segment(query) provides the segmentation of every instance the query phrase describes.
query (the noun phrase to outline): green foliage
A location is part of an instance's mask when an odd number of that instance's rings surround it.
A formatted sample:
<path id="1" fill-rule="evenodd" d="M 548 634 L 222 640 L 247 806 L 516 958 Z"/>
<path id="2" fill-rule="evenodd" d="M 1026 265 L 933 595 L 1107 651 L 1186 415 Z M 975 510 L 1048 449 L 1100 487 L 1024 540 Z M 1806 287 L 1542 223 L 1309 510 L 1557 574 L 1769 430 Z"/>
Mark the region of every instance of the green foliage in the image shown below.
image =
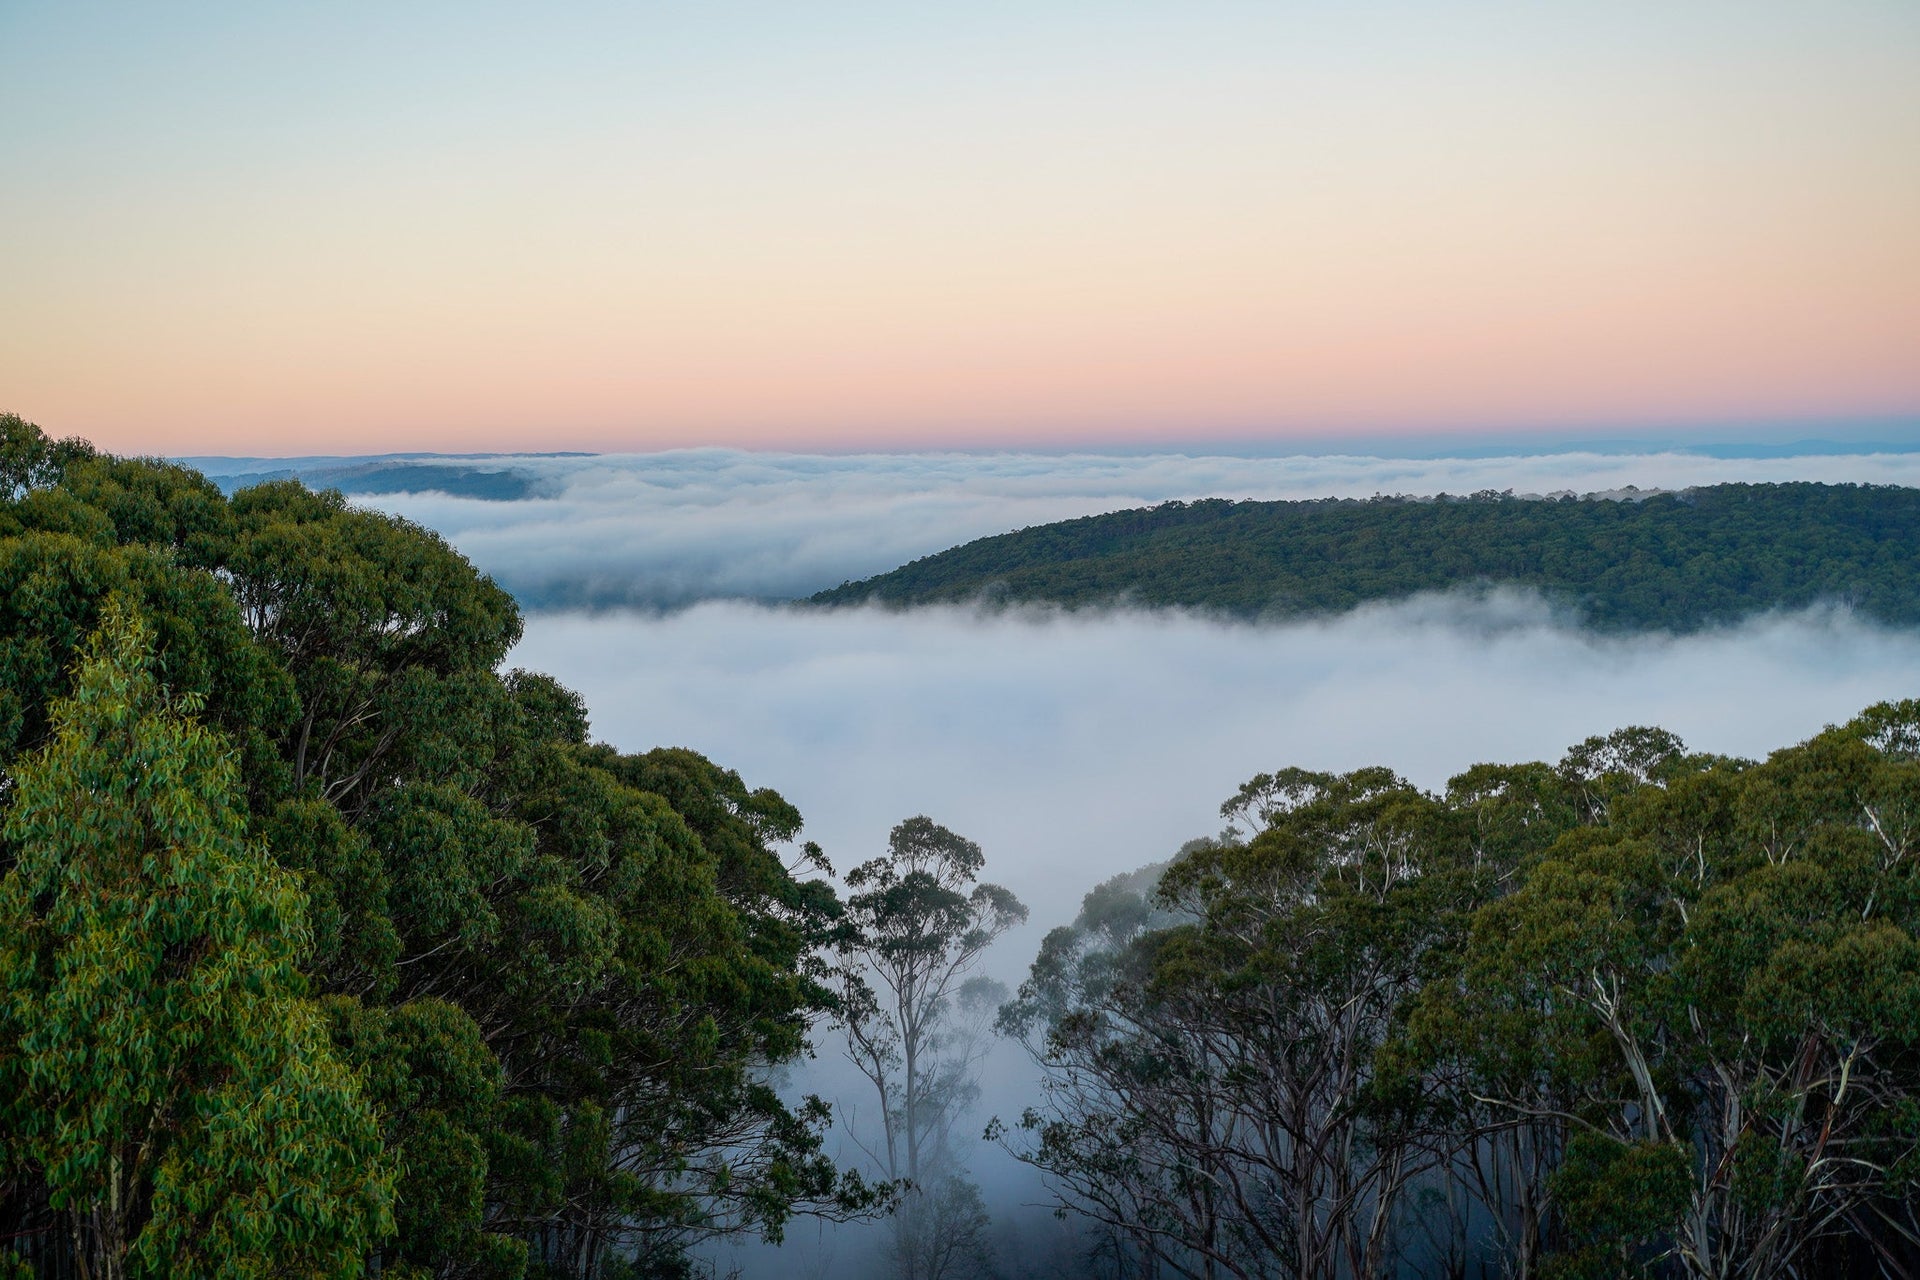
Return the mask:
<path id="1" fill-rule="evenodd" d="M 1187 847 L 1159 879 L 1157 917 L 1134 887 L 1102 885 L 1073 927 L 1051 933 L 1002 1026 L 1028 1040 L 1047 1075 L 1043 1104 L 1026 1112 L 1016 1153 L 1052 1176 L 1066 1204 L 1127 1235 L 1138 1253 L 1191 1273 L 1209 1262 L 1240 1275 L 1359 1275 L 1411 1253 L 1446 1269 L 1571 1277 L 1844 1275 L 1855 1264 L 1912 1270 L 1920 1226 L 1920 701 L 1884 704 L 1760 763 L 1687 754 L 1673 735 L 1638 727 L 1579 743 L 1557 764 L 1475 765 L 1430 797 L 1377 768 L 1331 776 L 1293 768 L 1254 778 L 1223 807 L 1228 833 Z"/>
<path id="2" fill-rule="evenodd" d="M 52 441 L 36 426 L 14 413 L 0 413 L 0 501 L 14 502 L 57 484 L 69 465 L 92 455 L 91 447 L 78 440 Z"/>
<path id="3" fill-rule="evenodd" d="M 1666 1142 L 1643 1141 L 1629 1144 L 1591 1133 L 1578 1135 L 1568 1146 L 1564 1162 L 1552 1180 L 1554 1193 L 1562 1205 L 1571 1246 L 1548 1264 L 1545 1274 L 1553 1280 L 1597 1280 L 1646 1274 L 1658 1242 L 1678 1229 L 1688 1203 L 1691 1179 L 1689 1153 Z"/>
<path id="4" fill-rule="evenodd" d="M 1514 893 L 1480 912 L 1467 948 L 1459 998 L 1473 1029 L 1531 1045 L 1530 1072 L 1503 1071 L 1497 1096 L 1513 1110 L 1565 1114 L 1575 1136 L 1699 1152 L 1665 1249 L 1693 1272 L 1761 1276 L 1801 1264 L 1835 1223 L 1907 1194 L 1914 1135 L 1898 1121 L 1915 1099 L 1914 1048 L 1920 1021 L 1920 915 L 1913 870 L 1920 768 L 1872 741 L 1904 742 L 1920 706 L 1889 703 L 1757 766 L 1664 753 L 1638 780 L 1612 784 L 1613 797 L 1544 852 Z M 1578 1230 L 1577 1199 L 1566 1200 L 1570 1229 Z"/>
<path id="5" fill-rule="evenodd" d="M 1920 623 L 1920 567 L 1911 552 L 1920 530 L 1920 491 L 1908 487 L 1800 484 L 1711 486 L 1635 499 L 1521 499 L 1489 492 L 1462 498 L 1236 502 L 1214 499 L 1085 517 L 982 539 L 811 597 L 818 604 L 882 603 L 897 606 L 976 599 L 1077 607 L 1116 603 L 1208 609 L 1246 616 L 1285 616 L 1342 610 L 1428 591 L 1506 585 L 1536 588 L 1604 630 L 1693 630 L 1772 610 L 1836 601 L 1890 624 Z"/>
<path id="6" fill-rule="evenodd" d="M 352 1074 L 335 1059 L 295 966 L 306 939 L 302 900 L 291 879 L 246 839 L 232 758 L 217 735 L 183 716 L 195 702 L 170 707 L 152 670 L 148 632 L 127 607 L 116 605 L 83 653 L 72 697 L 54 705 L 52 743 L 15 769 L 5 837 L 14 862 L 0 884 L 0 1042 L 1 1129 L 18 1135 L 15 1158 L 43 1171 L 50 1208 L 71 1218 L 83 1258 L 95 1274 L 168 1276 L 355 1275 L 366 1252 L 389 1229 L 392 1193 L 374 1119 Z"/>
<path id="7" fill-rule="evenodd" d="M 454 1005 L 428 997 L 391 1007 L 369 1006 L 348 998 L 334 997 L 324 1001 L 341 1054 L 363 1078 L 367 1094 L 388 1118 L 387 1148 L 403 1172 L 398 1182 L 397 1233 L 386 1260 L 392 1266 L 417 1266 L 428 1272 L 449 1259 L 468 1265 L 506 1249 L 524 1267 L 525 1245 L 484 1231 L 484 1205 L 488 1168 L 485 1138 L 495 1124 L 501 1086 L 500 1066 L 471 1018 Z"/>
<path id="8" fill-rule="evenodd" d="M 987 1273 L 990 1268 L 985 1238 L 989 1220 L 977 1188 L 967 1177 L 968 1161 L 952 1144 L 954 1126 L 979 1093 L 974 1074 L 982 1046 L 969 1025 L 970 1016 L 980 1021 L 1005 994 L 1001 984 L 967 976 L 987 948 L 1029 913 L 1007 888 L 978 880 L 986 859 L 979 845 L 923 816 L 914 816 L 892 828 L 886 855 L 868 860 L 848 872 L 847 921 L 839 1012 L 851 1059 L 874 1091 L 882 1136 L 876 1156 L 884 1176 L 899 1187 L 890 1241 L 896 1274 L 907 1280 L 929 1280 Z"/>
<path id="9" fill-rule="evenodd" d="M 1395 1206 L 1425 1159 L 1417 1146 L 1419 1090 L 1405 1070 L 1375 1068 L 1405 1011 L 1491 881 L 1473 861 L 1461 817 L 1382 768 L 1337 775 L 1290 769 L 1252 779 L 1222 810 L 1235 827 L 1221 839 L 1194 842 L 1160 875 L 1155 910 L 1122 884 L 1095 891 L 1075 927 L 1050 936 L 1017 1000 L 1002 1011 L 1002 1025 L 1025 1036 L 1046 1074 L 1044 1102 L 1020 1122 L 1028 1143 L 1016 1149 L 1098 1221 L 1130 1235 L 1141 1254 L 1191 1274 L 1210 1267 L 1235 1275 L 1332 1277 L 1382 1268 Z"/>
<path id="10" fill-rule="evenodd" d="M 347 1164 L 292 1187 L 254 1177 L 272 1165 L 257 1143 L 283 1137 L 316 1160 L 335 1150 L 368 1188 L 358 1236 L 339 1235 L 343 1274 L 375 1254 L 389 1275 L 598 1277 L 633 1259 L 658 1271 L 704 1236 L 745 1230 L 776 1236 L 794 1212 L 864 1213 L 876 1195 L 824 1154 L 825 1104 L 784 1102 L 768 1075 L 807 1050 L 808 1029 L 832 1004 L 819 951 L 839 930 L 840 904 L 822 880 L 800 881 L 775 850 L 801 829 L 792 806 L 689 751 L 630 756 L 590 744 L 581 700 L 543 675 L 497 672 L 520 629 L 513 601 L 431 532 L 282 480 L 225 497 L 201 477 L 169 464 L 109 458 L 0 417 L 0 806 L 32 827 L 38 862 L 11 836 L 0 865 L 20 886 L 10 908 L 40 920 L 68 863 L 98 851 L 100 814 L 59 829 L 25 809 L 35 750 L 48 749 L 87 639 L 113 606 L 152 641 L 137 678 L 159 708 L 138 724 L 182 725 L 214 811 L 228 895 L 256 894 L 248 941 L 254 997 L 293 1000 L 285 1014 L 225 1014 L 200 1027 L 196 1062 L 258 1061 L 223 1094 L 212 1081 L 167 1164 L 160 1143 L 120 1174 L 130 1214 L 166 1212 L 164 1241 L 196 1275 L 217 1270 L 197 1249 L 323 1248 L 327 1223 L 299 1200 L 345 1186 Z M 62 1119 L 64 1164 L 49 1164 L 48 1136 L 0 1124 L 0 1229 L 44 1267 L 67 1268 L 70 1178 L 117 1157 Z M 184 935 L 87 998 L 145 1001 L 199 981 L 201 954 Z M 163 1041 L 137 1034 L 103 1047 L 94 1078 L 156 1107 Z M 58 943 L 45 926 L 1 940 L 0 977 L 48 1001 Z M 31 1028 L 67 1026 L 22 1003 L 0 1030 L 0 1073 L 21 1081 L 42 1052 Z M 169 928 L 130 874 L 98 884 L 94 907 L 127 928 Z M 223 1119 L 244 1083 L 262 1130 Z M 272 1076 L 274 1035 L 305 1047 Z M 216 1196 L 234 1210 L 209 1219 Z"/>

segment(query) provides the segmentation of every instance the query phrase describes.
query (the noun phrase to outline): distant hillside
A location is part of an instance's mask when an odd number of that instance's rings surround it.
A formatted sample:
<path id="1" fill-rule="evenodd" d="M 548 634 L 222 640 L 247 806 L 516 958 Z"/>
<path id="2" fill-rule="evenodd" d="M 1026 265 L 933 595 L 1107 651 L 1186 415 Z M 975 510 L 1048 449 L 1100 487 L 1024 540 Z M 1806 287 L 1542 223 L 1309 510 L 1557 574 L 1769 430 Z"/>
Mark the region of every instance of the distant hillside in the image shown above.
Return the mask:
<path id="1" fill-rule="evenodd" d="M 896 606 L 983 599 L 1080 607 L 1118 602 L 1211 609 L 1249 617 L 1347 610 L 1362 603 L 1463 586 L 1506 584 L 1533 588 L 1574 607 L 1599 628 L 1689 630 L 1771 609 L 1840 601 L 1889 624 L 1920 625 L 1920 488 L 1797 483 L 1771 485 L 1728 484 L 1650 496 L 1529 498 L 1483 492 L 1469 497 L 1177 502 L 1035 527 L 977 541 L 811 597 L 815 604 L 883 603 Z"/>
<path id="2" fill-rule="evenodd" d="M 544 490 L 536 478 L 506 466 L 479 466 L 451 463 L 377 460 L 342 464 L 300 465 L 227 474 L 209 474 L 209 478 L 228 496 L 243 488 L 273 480 L 298 479 L 313 489 L 335 488 L 349 495 L 433 492 L 492 501 L 516 501 L 543 495 Z"/>

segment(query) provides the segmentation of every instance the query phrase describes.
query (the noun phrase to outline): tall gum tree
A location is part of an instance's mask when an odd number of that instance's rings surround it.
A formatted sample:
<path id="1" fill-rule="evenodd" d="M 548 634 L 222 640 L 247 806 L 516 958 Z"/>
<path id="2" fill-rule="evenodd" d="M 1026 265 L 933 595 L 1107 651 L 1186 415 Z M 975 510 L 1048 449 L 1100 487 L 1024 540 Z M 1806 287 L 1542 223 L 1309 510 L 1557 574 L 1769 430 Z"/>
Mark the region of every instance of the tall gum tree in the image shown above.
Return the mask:
<path id="1" fill-rule="evenodd" d="M 968 1056 L 956 1039 L 955 1007 L 967 993 L 968 974 L 991 943 L 1027 918 L 1027 908 L 1004 886 L 978 881 L 985 859 L 979 845 L 921 815 L 893 828 L 886 855 L 861 864 L 847 873 L 849 939 L 842 1011 L 850 1057 L 872 1086 L 879 1106 L 886 1176 L 909 1184 L 896 1212 L 895 1262 L 906 1280 L 932 1280 L 955 1274 L 984 1244 L 985 1212 L 971 1183 L 957 1178 L 948 1145 L 950 1129 L 971 1085 Z"/>
<path id="2" fill-rule="evenodd" d="M 148 626 L 120 602 L 84 649 L 71 697 L 54 705 L 52 742 L 12 770 L 0 904 L 0 1127 L 6 1165 L 40 1172 L 49 1210 L 64 1221 L 77 1273 L 92 1280 L 144 1277 L 357 1276 L 377 1239 L 391 1231 L 392 1174 L 382 1155 L 378 1124 L 353 1075 L 335 1057 L 295 964 L 308 943 L 303 900 L 293 879 L 247 838 L 233 755 L 220 736 L 192 720 L 193 700 L 170 701 L 154 673 Z"/>
<path id="3" fill-rule="evenodd" d="M 1920 703 L 1883 704 L 1763 763 L 1677 756 L 1608 801 L 1601 821 L 1567 831 L 1527 871 L 1515 892 L 1480 911 L 1466 949 L 1460 984 L 1467 1042 L 1524 1044 L 1528 1070 L 1482 1074 L 1475 1087 L 1490 1104 L 1518 1115 L 1554 1115 L 1567 1133 L 1565 1160 L 1546 1183 L 1566 1231 L 1554 1275 L 1680 1274 L 1707 1280 L 1835 1273 L 1849 1251 L 1875 1250 L 1890 1274 L 1909 1274 L 1917 1232 L 1912 1206 L 1920 1149 L 1920 954 L 1915 852 L 1920 846 L 1920 767 L 1913 750 Z"/>

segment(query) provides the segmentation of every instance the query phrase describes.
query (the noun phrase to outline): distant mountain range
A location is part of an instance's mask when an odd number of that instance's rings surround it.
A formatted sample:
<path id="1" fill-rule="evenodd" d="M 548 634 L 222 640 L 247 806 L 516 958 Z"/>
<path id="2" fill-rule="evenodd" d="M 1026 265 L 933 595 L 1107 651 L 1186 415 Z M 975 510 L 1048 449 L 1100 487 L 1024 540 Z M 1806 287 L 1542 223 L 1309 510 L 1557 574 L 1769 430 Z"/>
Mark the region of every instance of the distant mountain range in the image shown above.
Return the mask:
<path id="1" fill-rule="evenodd" d="M 575 453 L 452 455 L 417 453 L 368 457 L 320 456 L 278 459 L 229 457 L 190 457 L 177 460 L 200 471 L 230 496 L 237 489 L 278 479 L 297 479 L 314 489 L 334 488 L 351 495 L 436 492 L 491 501 L 513 501 L 546 495 L 548 488 L 541 478 L 511 467 L 516 458 L 593 456 Z"/>
<path id="2" fill-rule="evenodd" d="M 399 452 L 379 455 L 320 455 L 279 458 L 235 456 L 186 456 L 172 459 L 202 472 L 229 494 L 241 487 L 276 479 L 297 478 L 314 488 L 336 488 L 348 494 L 441 493 L 498 502 L 551 495 L 553 480 L 513 466 L 518 460 L 597 457 L 589 451 L 502 453 Z M 1460 441 L 1436 449 L 1430 441 L 1313 442 L 1281 441 L 1266 450 L 1231 441 L 1199 451 L 1223 456 L 1270 457 L 1374 456 L 1415 459 L 1455 458 L 1469 460 L 1566 454 L 1612 455 L 1669 454 L 1733 460 L 1888 455 L 1920 452 L 1920 437 L 1908 440 L 1846 441 L 1814 438 L 1782 442 L 1672 442 L 1634 438 L 1468 444 Z M 1112 449 L 1111 457 L 1132 457 L 1159 453 L 1192 454 L 1194 449 Z"/>
<path id="3" fill-rule="evenodd" d="M 1210 610 L 1246 617 L 1277 617 L 1346 610 L 1367 602 L 1460 588 L 1512 586 L 1539 590 L 1600 629 L 1691 631 L 1764 612 L 1834 602 L 1895 626 L 1920 624 L 1920 488 L 1789 483 L 1716 485 L 1677 492 L 1522 498 L 1487 492 L 1464 497 L 1179 502 L 1064 521 L 982 539 L 810 597 L 817 606 L 875 602 L 894 607 L 976 601 L 1079 607 L 1123 604 Z"/>
<path id="4" fill-rule="evenodd" d="M 275 471 L 210 477 L 226 492 L 271 480 L 297 478 L 315 489 L 333 488 L 352 495 L 424 492 L 442 492 L 450 495 L 496 501 L 514 501 L 539 496 L 535 479 L 513 470 L 441 464 L 407 463 Z"/>

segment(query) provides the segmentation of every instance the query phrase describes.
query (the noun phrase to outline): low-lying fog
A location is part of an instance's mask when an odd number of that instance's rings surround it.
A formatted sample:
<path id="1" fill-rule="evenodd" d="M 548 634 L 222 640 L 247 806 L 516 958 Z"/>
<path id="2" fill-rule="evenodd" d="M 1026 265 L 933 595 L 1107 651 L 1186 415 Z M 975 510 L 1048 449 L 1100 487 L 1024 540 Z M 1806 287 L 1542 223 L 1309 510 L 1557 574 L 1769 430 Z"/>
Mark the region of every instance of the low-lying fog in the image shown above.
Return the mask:
<path id="1" fill-rule="evenodd" d="M 1071 918 L 1084 891 L 1103 878 L 1168 856 L 1186 839 L 1218 830 L 1217 806 L 1248 776 L 1289 764 L 1336 770 L 1383 762 L 1430 789 L 1477 760 L 1553 759 L 1583 736 L 1635 723 L 1663 725 L 1698 749 L 1755 756 L 1800 739 L 1878 700 L 1920 694 L 1920 636 L 1877 629 L 1836 611 L 1767 618 L 1733 629 L 1684 637 L 1597 638 L 1555 617 L 1536 598 L 1503 595 L 1420 599 L 1314 622 L 1248 626 L 1184 614 L 810 610 L 708 602 L 675 614 L 534 614 L 510 662 L 549 672 L 586 695 L 596 735 L 629 750 L 664 744 L 691 746 L 794 801 L 838 868 L 881 853 L 893 823 L 921 812 L 983 844 L 990 878 L 1009 885 L 1033 908 L 1033 920 L 988 956 L 990 973 L 1017 983 L 1044 930 Z M 743 1249 L 725 1259 L 751 1276 L 855 1273 L 875 1237 L 802 1229 L 785 1250 Z M 1006 1156 L 979 1143 L 975 1171 L 1002 1225 L 1019 1221 L 1024 1250 L 1056 1227 L 1032 1208 L 1038 1191 Z M 1012 1116 L 1030 1095 L 1026 1060 L 1010 1047 L 991 1058 L 982 1111 Z M 820 1058 L 797 1086 L 858 1100 L 823 1029 Z"/>
<path id="2" fill-rule="evenodd" d="M 549 672 L 586 696 L 595 735 L 627 749 L 687 745 L 788 796 L 838 867 L 881 853 L 891 824 L 921 811 L 983 844 L 993 872 L 1035 908 L 1035 922 L 1000 967 L 1013 977 L 1041 929 L 1071 915 L 1085 889 L 1103 877 L 1165 856 L 1186 839 L 1218 830 L 1217 808 L 1248 776 L 1291 764 L 1335 770 L 1382 762 L 1427 788 L 1480 760 L 1554 759 L 1584 736 L 1639 722 L 1672 729 L 1696 749 L 1752 755 L 1798 740 L 1878 699 L 1920 695 L 1920 636 L 1875 628 L 1837 611 L 1784 616 L 1688 637 L 1600 638 L 1565 623 L 1532 597 L 1502 592 L 1489 597 L 1428 597 L 1312 622 L 1252 626 L 1185 614 L 810 610 L 715 602 L 672 614 L 533 614 L 511 663 Z"/>
<path id="3" fill-rule="evenodd" d="M 708 449 L 592 457 L 475 459 L 469 465 L 523 474 L 541 496 L 498 502 L 429 492 L 362 496 L 360 500 L 435 528 L 531 608 L 631 606 L 661 608 L 717 597 L 792 598 L 866 577 L 973 539 L 1067 518 L 1192 498 L 1280 499 L 1513 490 L 1519 494 L 1614 492 L 1744 481 L 1920 483 L 1920 453 L 1723 459 L 1687 453 L 1615 454 L 1576 452 L 1480 458 L 1405 458 L 1323 455 L 1249 458 L 1181 455 L 878 454 L 833 456 Z"/>
<path id="4" fill-rule="evenodd" d="M 1663 725 L 1698 749 L 1757 756 L 1883 699 L 1920 694 L 1920 634 L 1890 633 L 1836 612 L 1800 613 L 1690 637 L 1597 638 L 1528 595 L 1430 597 L 1314 621 L 1262 626 L 1170 613 L 811 610 L 743 602 L 801 596 L 979 537 L 1037 523 L 1181 498 L 1311 498 L 1497 490 L 1617 494 L 1731 481 L 1920 482 L 1920 454 L 1763 458 L 1581 453 L 1479 458 L 920 455 L 821 456 L 693 449 L 645 456 L 470 459 L 521 474 L 532 496 L 505 502 L 414 492 L 359 498 L 437 529 L 520 598 L 529 615 L 512 663 L 550 672 L 586 696 L 596 735 L 628 749 L 686 745 L 789 797 L 840 869 L 881 853 L 893 824 L 921 812 L 982 844 L 989 872 L 1032 906 L 1032 920 L 987 955 L 987 973 L 1017 984 L 1046 929 L 1071 919 L 1087 889 L 1219 829 L 1218 806 L 1249 776 L 1291 764 L 1334 770 L 1384 763 L 1430 789 L 1478 760 L 1554 759 L 1580 738 L 1634 723 Z M 1071 1256 L 1074 1229 L 1031 1207 L 1044 1196 L 1027 1171 L 996 1148 L 972 1140 L 968 1155 L 994 1217 L 1004 1276 L 1050 1275 L 1046 1255 Z M 722 1249 L 711 1260 L 751 1277 L 878 1275 L 871 1225 L 839 1231 L 801 1223 L 783 1248 Z M 1012 1118 L 1035 1097 L 1032 1066 L 1016 1046 L 1001 1044 L 983 1063 L 981 1108 L 958 1127 L 974 1135 L 990 1113 Z M 874 1110 L 824 1027 L 817 1060 L 792 1074 L 791 1087 L 828 1096 L 857 1130 Z M 858 1148 L 836 1135 L 838 1158 L 859 1164 Z"/>

